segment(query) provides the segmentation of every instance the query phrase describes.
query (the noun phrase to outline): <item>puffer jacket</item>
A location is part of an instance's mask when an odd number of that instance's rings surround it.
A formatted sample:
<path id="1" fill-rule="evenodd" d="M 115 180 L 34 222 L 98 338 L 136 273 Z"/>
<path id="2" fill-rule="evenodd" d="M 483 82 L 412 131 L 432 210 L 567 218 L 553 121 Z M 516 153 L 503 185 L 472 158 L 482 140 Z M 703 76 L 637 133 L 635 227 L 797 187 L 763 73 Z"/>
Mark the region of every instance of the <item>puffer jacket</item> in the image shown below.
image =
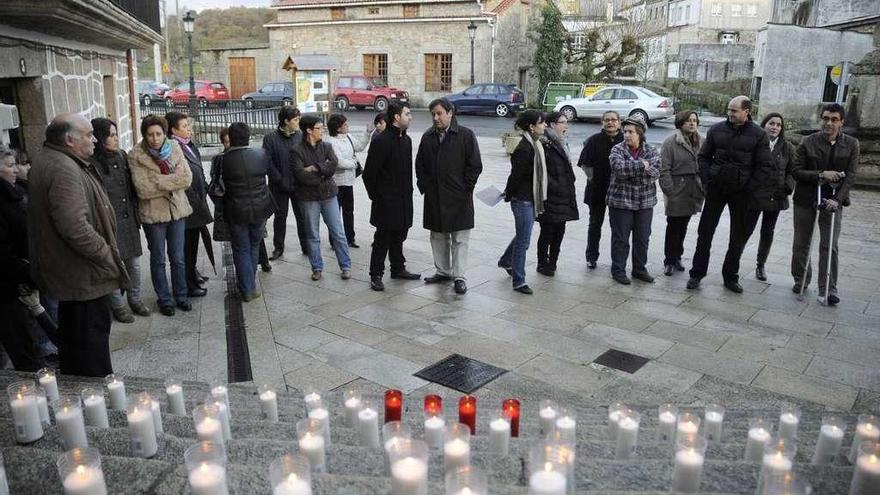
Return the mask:
<path id="1" fill-rule="evenodd" d="M 755 190 L 756 185 L 753 181 L 753 175 L 760 169 L 764 169 L 759 176 L 774 168 L 773 161 L 769 147 L 769 139 L 762 128 L 750 120 L 738 127 L 732 125 L 728 119 L 712 126 L 708 132 L 698 156 L 701 178 L 704 185 L 716 187 L 725 194 L 731 194 L 743 191 L 749 193 Z"/>
<path id="2" fill-rule="evenodd" d="M 274 211 L 266 180 L 269 168 L 268 161 L 264 150 L 256 149 L 243 146 L 229 148 L 224 154 L 220 155 L 223 179 L 225 187 L 225 194 L 222 201 L 225 220 L 231 224 L 257 224 L 266 220 Z"/>
<path id="3" fill-rule="evenodd" d="M 129 164 L 134 184 L 139 200 L 139 211 L 141 222 L 145 224 L 164 223 L 185 218 L 193 212 L 186 195 L 185 190 L 190 186 L 192 179 L 192 174 L 189 166 L 178 143 L 171 140 L 172 152 L 168 160 L 174 171 L 167 175 L 163 175 L 158 166 L 145 149 L 146 144 L 143 140 L 129 153 Z"/>
<path id="4" fill-rule="evenodd" d="M 548 184 L 547 189 L 547 196 L 544 202 L 544 210 L 537 220 L 541 222 L 552 222 L 556 223 L 577 220 L 579 217 L 575 187 L 575 175 L 563 142 L 549 127 L 545 132 L 546 139 L 543 143 L 545 154 Z"/>

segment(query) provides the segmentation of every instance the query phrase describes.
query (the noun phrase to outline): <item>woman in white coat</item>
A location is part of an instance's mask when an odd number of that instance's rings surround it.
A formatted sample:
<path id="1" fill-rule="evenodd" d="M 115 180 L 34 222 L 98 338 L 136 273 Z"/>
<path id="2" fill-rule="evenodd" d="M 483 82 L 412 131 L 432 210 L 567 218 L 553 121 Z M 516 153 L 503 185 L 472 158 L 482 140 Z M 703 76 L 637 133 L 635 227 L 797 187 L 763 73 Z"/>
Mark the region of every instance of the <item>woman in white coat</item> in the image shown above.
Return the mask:
<path id="1" fill-rule="evenodd" d="M 341 209 L 344 228 L 348 246 L 354 248 L 360 247 L 355 243 L 353 186 L 362 169 L 356 154 L 365 150 L 370 141 L 372 129 L 370 127 L 362 133 L 349 133 L 347 118 L 341 114 L 332 114 L 327 122 L 327 128 L 330 136 L 323 139 L 331 144 L 338 161 L 338 166 L 334 176 L 338 189 L 337 199 Z"/>

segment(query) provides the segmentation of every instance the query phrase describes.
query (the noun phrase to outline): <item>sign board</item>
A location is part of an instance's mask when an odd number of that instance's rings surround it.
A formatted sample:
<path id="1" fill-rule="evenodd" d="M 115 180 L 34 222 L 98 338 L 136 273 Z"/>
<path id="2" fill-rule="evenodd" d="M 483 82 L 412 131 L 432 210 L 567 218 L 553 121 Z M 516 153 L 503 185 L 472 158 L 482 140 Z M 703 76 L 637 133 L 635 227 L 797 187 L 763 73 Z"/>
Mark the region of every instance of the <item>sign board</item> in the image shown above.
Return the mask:
<path id="1" fill-rule="evenodd" d="M 321 70 L 310 71 L 306 70 L 300 70 L 296 72 L 296 106 L 304 113 L 313 113 L 323 111 L 324 105 L 319 106 L 318 102 L 329 102 L 330 92 L 330 78 L 329 71 Z"/>
<path id="2" fill-rule="evenodd" d="M 843 73 L 843 69 L 844 63 L 840 63 L 832 67 L 830 76 L 833 83 L 839 86 L 841 79 Z"/>
<path id="3" fill-rule="evenodd" d="M 167 75 L 171 73 L 171 71 L 170 67 L 167 63 L 163 63 L 162 68 L 162 73 Z"/>

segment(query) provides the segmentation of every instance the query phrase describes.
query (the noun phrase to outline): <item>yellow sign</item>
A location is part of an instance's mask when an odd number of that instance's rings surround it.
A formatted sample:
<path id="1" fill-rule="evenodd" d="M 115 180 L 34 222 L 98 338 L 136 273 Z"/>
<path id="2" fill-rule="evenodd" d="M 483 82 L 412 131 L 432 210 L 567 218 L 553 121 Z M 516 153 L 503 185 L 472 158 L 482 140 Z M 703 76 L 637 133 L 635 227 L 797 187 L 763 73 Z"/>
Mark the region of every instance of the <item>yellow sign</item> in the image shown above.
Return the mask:
<path id="1" fill-rule="evenodd" d="M 583 97 L 587 97 L 591 96 L 600 90 L 606 87 L 606 84 L 585 84 L 583 91 Z"/>
<path id="2" fill-rule="evenodd" d="M 163 63 L 162 69 L 162 73 L 165 74 L 170 74 L 171 72 L 169 65 L 167 63 Z"/>

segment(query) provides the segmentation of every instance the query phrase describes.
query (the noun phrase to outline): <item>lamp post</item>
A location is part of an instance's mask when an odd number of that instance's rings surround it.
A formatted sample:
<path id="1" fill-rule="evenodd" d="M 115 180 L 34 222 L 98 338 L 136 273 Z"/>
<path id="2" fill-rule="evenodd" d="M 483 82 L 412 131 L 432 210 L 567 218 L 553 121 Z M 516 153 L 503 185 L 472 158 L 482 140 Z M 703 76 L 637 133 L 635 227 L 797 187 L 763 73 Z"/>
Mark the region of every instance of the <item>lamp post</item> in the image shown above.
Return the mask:
<path id="1" fill-rule="evenodd" d="M 472 86 L 475 82 L 474 71 L 474 45 L 477 26 L 472 20 L 467 27 L 470 40 L 470 83 Z"/>
<path id="2" fill-rule="evenodd" d="M 189 78 L 189 94 L 188 103 L 191 118 L 195 118 L 197 112 L 196 107 L 195 84 L 194 77 L 192 43 L 192 34 L 194 29 L 195 15 L 195 11 L 188 11 L 183 19 L 184 26 L 184 30 L 187 36 L 188 44 Z"/>

